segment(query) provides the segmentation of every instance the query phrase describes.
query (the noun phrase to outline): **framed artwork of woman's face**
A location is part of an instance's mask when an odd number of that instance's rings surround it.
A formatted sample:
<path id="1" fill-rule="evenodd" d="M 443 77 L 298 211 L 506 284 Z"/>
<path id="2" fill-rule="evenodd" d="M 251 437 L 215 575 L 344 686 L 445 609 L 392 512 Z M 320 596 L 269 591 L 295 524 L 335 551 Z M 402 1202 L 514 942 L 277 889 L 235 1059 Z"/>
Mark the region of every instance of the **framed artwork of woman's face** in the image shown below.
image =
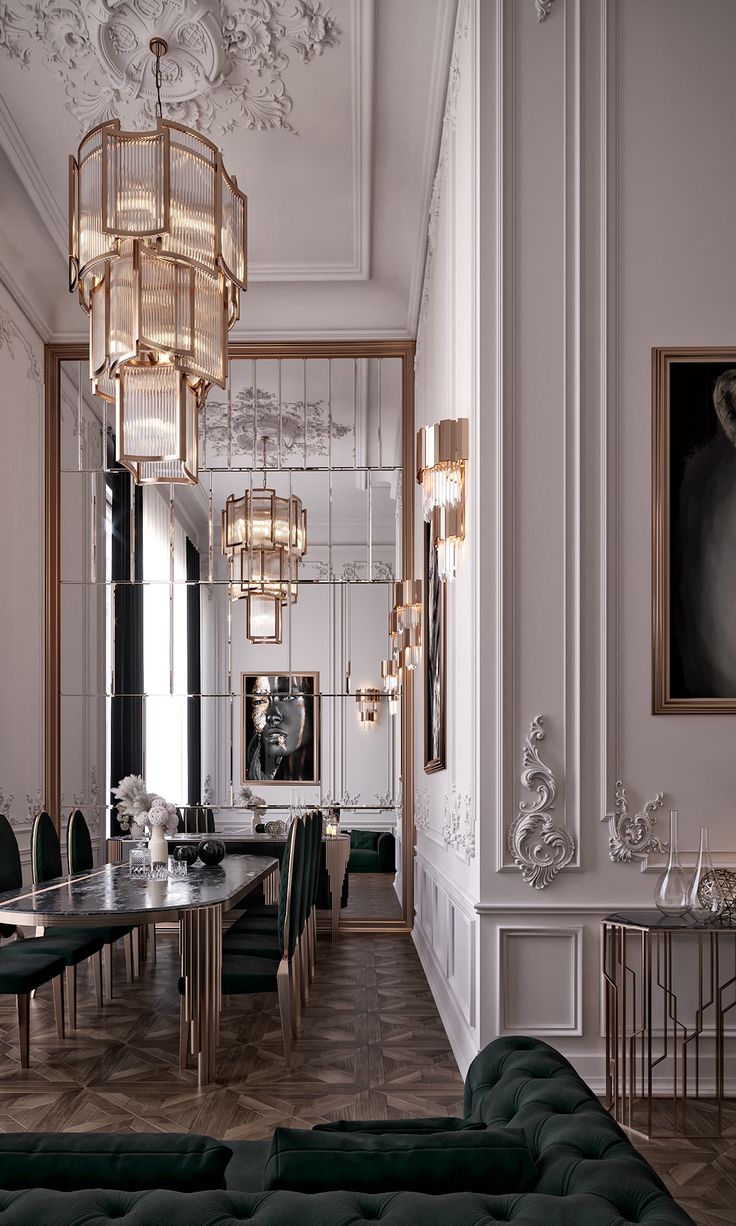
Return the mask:
<path id="1" fill-rule="evenodd" d="M 254 781 L 261 783 L 319 784 L 320 778 L 319 673 L 270 674 L 258 673 L 241 673 L 242 708 L 242 783 Z"/>
<path id="2" fill-rule="evenodd" d="M 446 768 L 446 721 L 445 698 L 446 642 L 446 589 L 440 578 L 437 566 L 437 553 L 432 538 L 429 524 L 425 524 L 424 550 L 425 608 L 424 696 L 425 700 L 424 727 L 425 753 L 425 773 L 432 773 Z"/>

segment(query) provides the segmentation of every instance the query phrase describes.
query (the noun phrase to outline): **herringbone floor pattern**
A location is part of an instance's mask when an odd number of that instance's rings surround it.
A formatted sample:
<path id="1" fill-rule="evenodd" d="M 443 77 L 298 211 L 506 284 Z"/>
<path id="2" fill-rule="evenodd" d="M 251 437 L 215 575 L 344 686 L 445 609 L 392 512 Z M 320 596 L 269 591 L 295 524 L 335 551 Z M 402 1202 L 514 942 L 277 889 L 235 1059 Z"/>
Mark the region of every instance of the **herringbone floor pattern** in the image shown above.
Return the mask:
<path id="1" fill-rule="evenodd" d="M 62 1043 L 56 1041 L 49 990 L 45 988 L 31 1004 L 31 1069 L 20 1070 L 13 999 L 0 996 L 0 1131 L 190 1131 L 228 1139 L 267 1138 L 276 1125 L 305 1127 L 334 1118 L 382 1118 L 462 1113 L 462 1082 L 412 942 L 408 937 L 343 936 L 335 947 L 320 941 L 318 972 L 289 1072 L 284 1066 L 276 1001 L 267 995 L 234 1001 L 223 1014 L 217 1086 L 198 1090 L 193 1070 L 181 1076 L 177 1069 L 178 997 L 176 991 L 178 963 L 174 936 L 159 936 L 157 961 L 145 963 L 141 982 L 126 986 L 121 955 L 116 968 L 118 992 L 112 1006 L 96 1009 L 86 971 L 80 978 L 79 1028 Z M 728 1109 L 724 1138 L 648 1141 L 632 1139 L 698 1226 L 735 1226 L 736 1214 L 736 1107 Z"/>

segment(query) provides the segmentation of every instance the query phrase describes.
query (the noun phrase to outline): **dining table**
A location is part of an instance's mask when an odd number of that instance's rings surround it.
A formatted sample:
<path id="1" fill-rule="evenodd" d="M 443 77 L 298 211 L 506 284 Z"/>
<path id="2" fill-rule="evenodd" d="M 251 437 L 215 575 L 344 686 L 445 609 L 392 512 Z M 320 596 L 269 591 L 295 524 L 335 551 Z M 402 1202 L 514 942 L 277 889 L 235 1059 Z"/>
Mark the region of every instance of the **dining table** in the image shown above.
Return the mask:
<path id="1" fill-rule="evenodd" d="M 184 1008 L 189 1030 L 190 1051 L 197 1060 L 198 1083 L 203 1086 L 214 1082 L 221 1007 L 222 915 L 265 882 L 278 866 L 278 860 L 268 856 L 230 855 L 217 865 L 194 864 L 185 876 L 151 880 L 131 878 L 127 862 L 107 863 L 101 867 L 0 894 L 0 924 L 10 920 L 13 926 L 51 927 L 142 926 L 179 920 L 181 969 L 184 986 Z"/>

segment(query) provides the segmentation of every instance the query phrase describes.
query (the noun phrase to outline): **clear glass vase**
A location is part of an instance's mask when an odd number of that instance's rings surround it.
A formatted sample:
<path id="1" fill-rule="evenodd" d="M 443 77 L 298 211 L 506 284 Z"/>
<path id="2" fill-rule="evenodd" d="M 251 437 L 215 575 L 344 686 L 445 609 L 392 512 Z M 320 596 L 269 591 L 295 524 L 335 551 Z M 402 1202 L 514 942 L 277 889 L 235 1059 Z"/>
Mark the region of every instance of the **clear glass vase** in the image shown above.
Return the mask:
<path id="1" fill-rule="evenodd" d="M 723 911 L 724 897 L 709 851 L 709 833 L 707 827 L 701 827 L 698 860 L 690 883 L 689 902 L 689 909 L 693 917 L 700 922 L 706 922 L 717 920 Z"/>
<path id="2" fill-rule="evenodd" d="M 678 840 L 678 810 L 670 810 L 668 862 L 664 873 L 659 880 L 655 900 L 656 906 L 664 915 L 675 918 L 687 916 L 690 905 L 690 881 L 680 862 Z"/>

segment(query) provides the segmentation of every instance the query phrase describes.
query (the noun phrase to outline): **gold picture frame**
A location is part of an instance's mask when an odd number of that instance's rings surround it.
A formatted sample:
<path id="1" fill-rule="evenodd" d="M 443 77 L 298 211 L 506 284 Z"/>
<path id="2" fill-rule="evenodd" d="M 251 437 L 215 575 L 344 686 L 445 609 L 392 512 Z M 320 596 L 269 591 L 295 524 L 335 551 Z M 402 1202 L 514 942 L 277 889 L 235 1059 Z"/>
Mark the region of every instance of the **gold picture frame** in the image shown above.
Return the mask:
<path id="1" fill-rule="evenodd" d="M 714 403 L 715 382 L 730 369 L 736 370 L 736 347 L 656 347 L 652 349 L 652 453 L 653 475 L 652 518 L 652 708 L 654 714 L 736 714 L 736 675 L 731 693 L 726 670 L 718 662 L 724 655 L 717 631 L 725 598 L 707 577 L 719 574 L 714 550 L 723 552 L 730 543 L 729 515 L 717 516 L 717 499 L 731 487 L 736 500 L 736 442 L 723 430 L 723 405 L 717 410 Z"/>

